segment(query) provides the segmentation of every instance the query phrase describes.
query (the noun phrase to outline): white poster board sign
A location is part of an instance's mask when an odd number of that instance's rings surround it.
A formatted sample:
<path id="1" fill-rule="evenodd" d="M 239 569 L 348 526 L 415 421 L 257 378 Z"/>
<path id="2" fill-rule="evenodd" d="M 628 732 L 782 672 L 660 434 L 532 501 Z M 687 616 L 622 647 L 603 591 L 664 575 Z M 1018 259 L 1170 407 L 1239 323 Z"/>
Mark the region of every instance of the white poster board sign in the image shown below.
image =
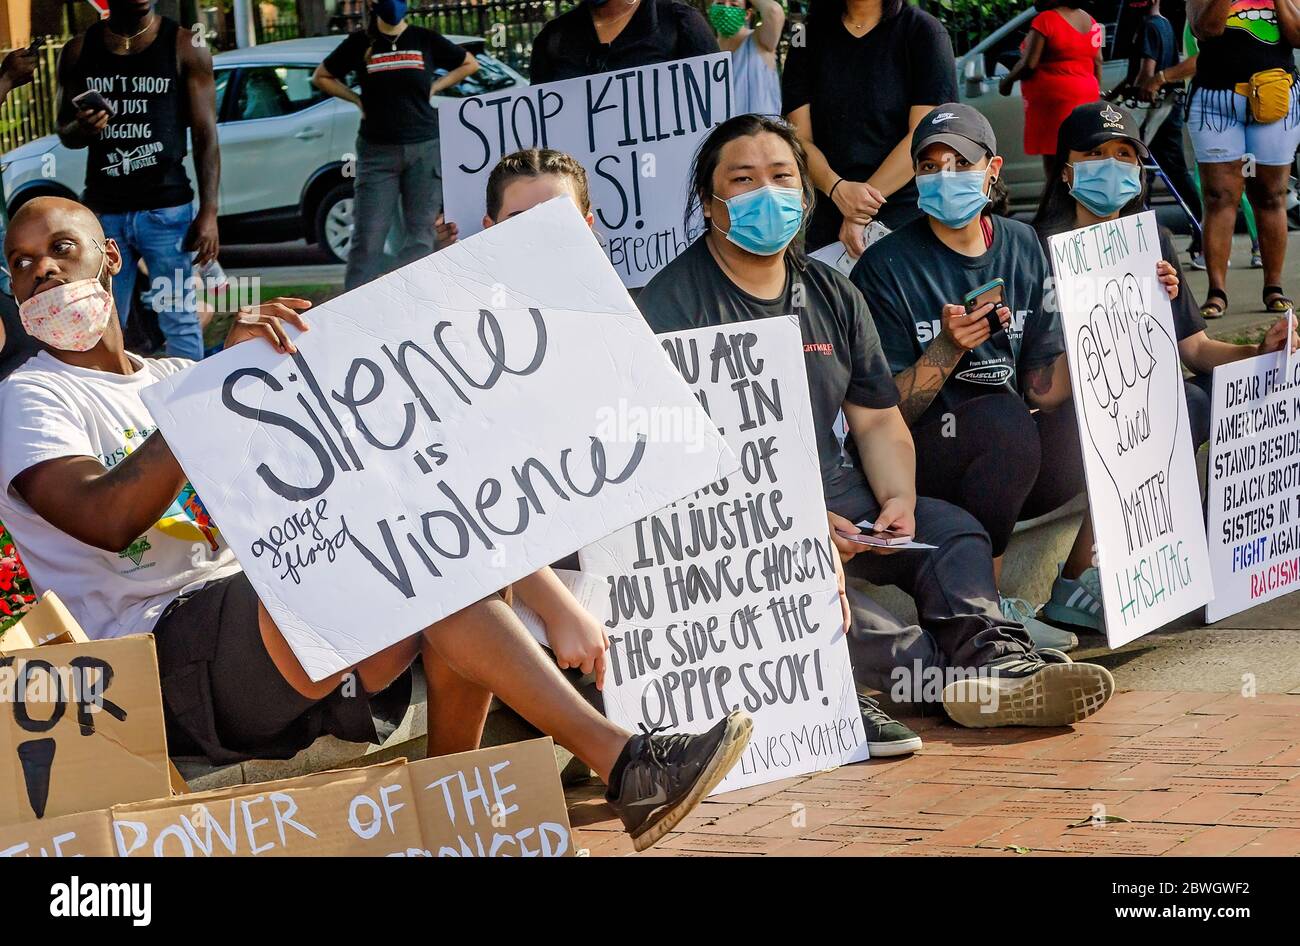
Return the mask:
<path id="1" fill-rule="evenodd" d="M 704 732 L 734 708 L 744 708 L 754 717 L 753 737 L 743 756 L 718 788 L 720 792 L 838 766 L 868 756 L 848 653 L 821 484 L 799 325 L 793 316 L 661 335 L 664 346 L 741 461 L 741 470 L 582 550 L 583 570 L 608 576 L 609 599 L 604 610 L 610 643 L 603 696 L 608 717 L 636 732 L 639 724 L 684 732 Z"/>
<path id="2" fill-rule="evenodd" d="M 557 149 L 572 155 L 586 168 L 596 232 L 621 279 L 629 287 L 643 286 L 691 242 L 682 223 L 691 158 L 710 129 L 732 116 L 731 54 L 721 53 L 505 90 L 495 93 L 445 101 L 438 107 L 445 217 L 457 224 L 462 237 L 480 231 L 486 208 L 486 183 L 501 156 L 532 147 Z"/>
<path id="3" fill-rule="evenodd" d="M 1168 298 L 1155 273 L 1160 254 L 1155 214 L 1146 212 L 1053 236 L 1049 244 L 1057 299 L 1061 311 L 1101 577 L 1108 642 L 1114 648 L 1158 628 L 1207 602 L 1213 591 L 1179 357 Z"/>
<path id="4" fill-rule="evenodd" d="M 665 356 L 570 200 L 560 198 L 315 308 L 296 355 L 284 357 L 262 342 L 238 345 L 149 388 L 144 396 L 153 416 L 299 660 L 314 680 L 341 670 L 735 468 L 737 461 Z M 697 436 L 689 445 L 647 436 L 650 409 L 668 408 L 694 418 Z"/>
<path id="5" fill-rule="evenodd" d="M 1207 606 L 1207 620 L 1212 623 L 1300 588 L 1300 523 L 1297 518 L 1300 501 L 1300 363 L 1281 351 L 1239 361 L 1215 368 L 1209 465 L 1208 532 L 1210 556 L 1215 576 L 1214 598 Z"/>

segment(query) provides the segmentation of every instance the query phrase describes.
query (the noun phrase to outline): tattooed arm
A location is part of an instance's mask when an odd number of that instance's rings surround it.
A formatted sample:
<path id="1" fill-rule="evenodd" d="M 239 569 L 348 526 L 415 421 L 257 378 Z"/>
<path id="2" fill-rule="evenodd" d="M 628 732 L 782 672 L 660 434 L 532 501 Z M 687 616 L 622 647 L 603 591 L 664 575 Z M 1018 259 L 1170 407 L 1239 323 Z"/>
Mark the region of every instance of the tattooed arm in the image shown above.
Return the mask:
<path id="1" fill-rule="evenodd" d="M 1062 353 L 1054 362 L 1025 371 L 1023 381 L 1023 389 L 1031 406 L 1049 411 L 1057 409 L 1071 396 L 1071 383 L 1066 355 Z"/>
<path id="2" fill-rule="evenodd" d="M 944 305 L 942 312 L 942 332 L 931 341 L 915 364 L 896 375 L 895 379 L 900 395 L 900 411 L 909 427 L 914 426 L 929 407 L 962 357 L 968 351 L 980 345 L 990 337 L 987 316 L 993 304 L 989 303 L 968 314 L 961 305 Z M 1009 319 L 1009 313 L 1004 307 L 998 311 L 1005 324 Z"/>
<path id="3" fill-rule="evenodd" d="M 38 514 L 56 528 L 89 545 L 109 551 L 122 551 L 159 519 L 183 487 L 187 479 L 160 432 L 155 432 L 137 449 L 111 468 L 105 468 L 98 458 L 87 456 L 60 457 L 36 464 L 13 478 L 12 488 Z"/>

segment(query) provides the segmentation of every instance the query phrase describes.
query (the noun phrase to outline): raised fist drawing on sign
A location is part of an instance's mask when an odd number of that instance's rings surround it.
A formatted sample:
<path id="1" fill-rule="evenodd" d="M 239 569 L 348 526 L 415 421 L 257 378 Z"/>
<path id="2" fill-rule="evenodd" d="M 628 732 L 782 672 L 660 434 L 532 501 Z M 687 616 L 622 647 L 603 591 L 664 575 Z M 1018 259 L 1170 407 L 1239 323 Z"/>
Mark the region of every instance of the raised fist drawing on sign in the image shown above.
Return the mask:
<path id="1" fill-rule="evenodd" d="M 1163 325 L 1148 310 L 1139 280 L 1131 274 L 1107 282 L 1100 302 L 1094 306 L 1075 341 L 1082 390 L 1079 403 L 1091 441 L 1116 490 L 1123 511 L 1130 552 L 1155 537 L 1171 531 L 1170 470 L 1179 418 L 1182 411 L 1182 380 L 1177 347 Z"/>

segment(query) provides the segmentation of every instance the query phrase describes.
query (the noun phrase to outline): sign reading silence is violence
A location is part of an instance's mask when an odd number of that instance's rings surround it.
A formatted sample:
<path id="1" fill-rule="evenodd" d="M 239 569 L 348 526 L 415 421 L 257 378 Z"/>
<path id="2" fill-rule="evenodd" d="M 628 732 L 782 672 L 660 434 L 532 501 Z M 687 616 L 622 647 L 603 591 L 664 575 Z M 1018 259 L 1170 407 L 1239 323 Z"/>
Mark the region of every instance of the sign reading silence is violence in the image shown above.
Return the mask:
<path id="1" fill-rule="evenodd" d="M 265 346 L 237 346 L 146 389 L 144 401 L 304 669 L 315 681 L 348 667 L 506 585 L 735 470 L 739 462 L 664 355 L 571 199 L 554 200 L 311 310 L 309 332 L 295 334 L 296 354 L 284 356 Z M 690 417 L 698 435 L 691 443 L 651 437 L 650 417 L 662 409 Z"/>
<path id="2" fill-rule="evenodd" d="M 1206 603 L 1214 594 L 1178 351 L 1169 301 L 1155 274 L 1160 254 L 1155 214 L 1145 212 L 1060 234 L 1049 239 L 1057 302 L 1061 310 L 1103 593 L 1108 643 L 1115 648 L 1158 628 Z"/>
<path id="3" fill-rule="evenodd" d="M 680 215 L 691 158 L 708 131 L 733 115 L 730 53 L 715 54 L 450 100 L 438 107 L 446 218 L 456 223 L 462 236 L 479 232 L 485 212 L 485 185 L 493 167 L 504 154 L 533 147 L 557 149 L 573 155 L 587 170 L 596 229 L 619 276 L 628 287 L 641 287 L 691 242 Z"/>

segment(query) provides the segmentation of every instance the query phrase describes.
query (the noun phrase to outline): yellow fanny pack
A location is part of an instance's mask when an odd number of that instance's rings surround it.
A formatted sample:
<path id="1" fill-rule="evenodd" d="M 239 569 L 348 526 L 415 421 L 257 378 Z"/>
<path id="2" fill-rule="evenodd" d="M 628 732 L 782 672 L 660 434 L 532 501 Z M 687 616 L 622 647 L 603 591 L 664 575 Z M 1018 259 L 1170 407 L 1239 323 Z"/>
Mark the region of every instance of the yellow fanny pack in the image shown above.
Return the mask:
<path id="1" fill-rule="evenodd" d="M 1281 67 L 1254 73 L 1247 82 L 1238 83 L 1233 90 L 1248 99 L 1252 116 L 1257 123 L 1264 124 L 1276 122 L 1289 114 L 1291 91 L 1294 75 Z"/>

